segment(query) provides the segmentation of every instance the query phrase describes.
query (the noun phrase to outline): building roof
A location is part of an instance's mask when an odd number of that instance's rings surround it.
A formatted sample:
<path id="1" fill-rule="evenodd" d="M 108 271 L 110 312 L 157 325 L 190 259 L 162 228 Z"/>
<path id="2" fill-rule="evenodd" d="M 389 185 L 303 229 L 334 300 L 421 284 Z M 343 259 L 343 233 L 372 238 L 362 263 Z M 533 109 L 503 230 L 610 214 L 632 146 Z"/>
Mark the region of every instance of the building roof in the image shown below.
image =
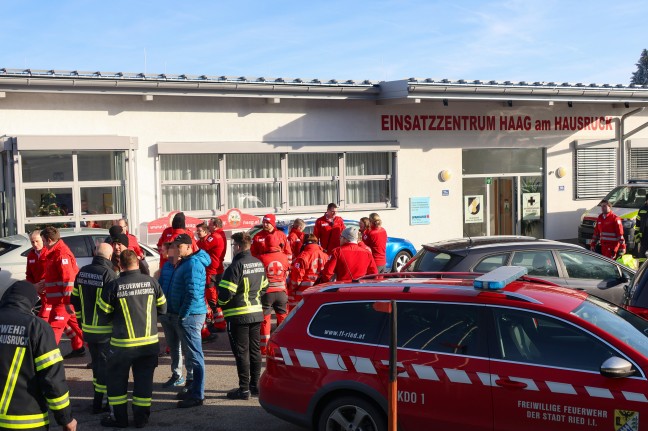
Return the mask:
<path id="1" fill-rule="evenodd" d="M 425 99 L 467 100 L 556 101 L 619 102 L 630 102 L 643 105 L 648 103 L 648 85 L 637 85 L 555 82 L 526 82 L 436 79 L 428 78 L 413 78 L 383 82 L 367 80 L 358 81 L 350 80 L 321 79 L 214 76 L 203 75 L 135 73 L 98 71 L 94 72 L 51 70 L 16 69 L 0 68 L 0 92 L 54 92 L 118 94 L 134 94 L 148 96 L 266 97 L 271 98 L 349 99 L 374 100 L 380 103 L 417 103 Z"/>

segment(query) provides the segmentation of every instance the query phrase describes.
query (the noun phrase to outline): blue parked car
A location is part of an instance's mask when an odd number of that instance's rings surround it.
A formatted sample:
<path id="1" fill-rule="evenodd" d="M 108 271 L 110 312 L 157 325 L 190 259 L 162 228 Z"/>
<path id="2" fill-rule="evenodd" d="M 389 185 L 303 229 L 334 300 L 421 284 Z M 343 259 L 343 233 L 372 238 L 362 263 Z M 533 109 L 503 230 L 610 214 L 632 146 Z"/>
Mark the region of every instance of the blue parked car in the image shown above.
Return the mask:
<path id="1" fill-rule="evenodd" d="M 386 268 L 390 269 L 394 272 L 398 272 L 417 252 L 412 243 L 406 239 L 389 236 L 386 249 Z M 277 220 L 277 228 L 281 229 L 288 235 L 292 226 L 293 220 Z M 318 219 L 313 217 L 304 220 L 306 224 L 304 231 L 307 235 L 313 233 L 315 221 Z M 345 226 L 358 226 L 358 220 L 353 220 L 343 219 Z"/>

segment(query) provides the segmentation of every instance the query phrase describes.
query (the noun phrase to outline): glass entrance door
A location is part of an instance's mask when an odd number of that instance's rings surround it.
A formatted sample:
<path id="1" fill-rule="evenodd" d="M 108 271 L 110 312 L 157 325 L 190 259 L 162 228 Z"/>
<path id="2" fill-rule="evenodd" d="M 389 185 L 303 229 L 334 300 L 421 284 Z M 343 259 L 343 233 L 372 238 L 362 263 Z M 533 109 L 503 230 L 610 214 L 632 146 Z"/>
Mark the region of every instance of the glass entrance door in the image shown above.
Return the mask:
<path id="1" fill-rule="evenodd" d="M 517 221 L 516 212 L 517 200 L 515 190 L 515 183 L 513 178 L 493 178 L 491 182 L 490 199 L 490 211 L 489 218 L 491 235 L 511 235 L 515 234 L 516 230 L 515 222 Z"/>
<path id="2" fill-rule="evenodd" d="M 491 148 L 487 149 L 466 149 L 462 151 L 464 222 L 464 236 L 509 235 L 527 235 L 539 238 L 544 238 L 544 185 L 543 181 L 544 163 L 544 150 L 540 148 L 527 149 L 515 148 Z"/>
<path id="3" fill-rule="evenodd" d="M 542 239 L 544 234 L 542 176 L 518 176 L 484 177 L 463 178 L 464 220 L 464 235 L 469 236 L 504 235 L 527 235 Z"/>

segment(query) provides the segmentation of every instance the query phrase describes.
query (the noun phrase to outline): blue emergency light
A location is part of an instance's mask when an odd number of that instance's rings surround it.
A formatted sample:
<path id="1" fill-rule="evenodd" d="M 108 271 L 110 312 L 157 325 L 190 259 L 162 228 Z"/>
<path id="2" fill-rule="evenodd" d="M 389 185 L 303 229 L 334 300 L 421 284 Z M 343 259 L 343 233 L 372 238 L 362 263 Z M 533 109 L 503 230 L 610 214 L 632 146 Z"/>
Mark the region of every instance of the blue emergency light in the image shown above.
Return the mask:
<path id="1" fill-rule="evenodd" d="M 502 266 L 475 279 L 473 285 L 475 289 L 486 290 L 497 290 L 502 289 L 515 280 L 529 273 L 526 267 L 514 266 Z"/>

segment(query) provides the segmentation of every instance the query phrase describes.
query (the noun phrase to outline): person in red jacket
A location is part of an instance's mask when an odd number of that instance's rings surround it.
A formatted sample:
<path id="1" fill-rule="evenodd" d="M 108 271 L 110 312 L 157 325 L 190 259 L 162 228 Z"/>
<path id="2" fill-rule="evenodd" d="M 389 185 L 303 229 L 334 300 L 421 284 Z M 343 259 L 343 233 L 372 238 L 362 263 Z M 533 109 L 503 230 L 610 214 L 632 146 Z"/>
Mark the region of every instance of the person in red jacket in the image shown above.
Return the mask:
<path id="1" fill-rule="evenodd" d="M 276 219 L 274 214 L 266 214 L 262 220 L 263 229 L 252 238 L 251 252 L 252 256 L 260 259 L 261 254 L 269 252 L 269 247 L 270 249 L 268 238 L 272 237 L 276 240 L 275 242 L 288 257 L 289 263 L 292 259 L 292 253 L 285 234 L 281 230 L 276 228 Z"/>
<path id="2" fill-rule="evenodd" d="M 334 249 L 340 246 L 340 236 L 345 227 L 343 220 L 337 216 L 337 205 L 334 203 L 330 203 L 327 207 L 327 212 L 321 217 L 316 220 L 313 233 L 317 236 L 324 251 L 330 254 Z"/>
<path id="3" fill-rule="evenodd" d="M 590 245 L 591 250 L 595 251 L 597 243 L 600 241 L 601 255 L 614 259 L 626 253 L 626 246 L 623 234 L 623 227 L 621 219 L 613 213 L 610 203 L 606 200 L 602 200 L 599 205 L 601 208 L 601 214 L 598 216 Z"/>
<path id="4" fill-rule="evenodd" d="M 26 280 L 35 285 L 43 293 L 39 293 L 41 307 L 38 316 L 47 321 L 52 307 L 47 303 L 47 299 L 43 290 L 44 286 L 45 270 L 45 264 L 47 249 L 43 243 L 40 230 L 35 230 L 30 233 L 30 240 L 32 247 L 27 256 L 26 275 Z"/>
<path id="5" fill-rule="evenodd" d="M 292 254 L 293 258 L 297 257 L 300 253 L 303 245 L 305 223 L 303 219 L 298 218 L 293 221 L 293 224 L 291 230 L 287 238 Z"/>
<path id="6" fill-rule="evenodd" d="M 335 281 L 342 282 L 348 282 L 366 275 L 375 274 L 378 272 L 373 258 L 369 252 L 359 247 L 357 243 L 359 231 L 358 227 L 352 226 L 345 229 L 342 233 L 340 240 L 341 246 L 333 250 L 321 276 L 323 282 L 332 281 L 335 275 Z"/>
<path id="7" fill-rule="evenodd" d="M 263 264 L 268 282 L 268 286 L 261 298 L 261 303 L 263 311 L 264 319 L 260 327 L 260 343 L 261 353 L 265 355 L 268 342 L 270 338 L 271 328 L 271 313 L 274 308 L 277 321 L 277 325 L 281 324 L 287 315 L 287 291 L 286 280 L 290 266 L 287 255 L 283 253 L 280 244 L 275 236 L 269 236 L 266 240 L 266 252 L 259 255 L 259 259 Z"/>
<path id="8" fill-rule="evenodd" d="M 197 252 L 198 250 L 193 233 L 186 228 L 185 214 L 182 212 L 177 212 L 172 219 L 172 226 L 165 229 L 162 233 L 157 244 L 158 250 L 161 249 L 162 244 L 172 242 L 179 235 L 184 233 L 189 235 L 192 240 L 192 249 L 193 253 Z M 160 255 L 160 263 L 159 267 L 162 268 L 166 260 L 161 253 Z"/>
<path id="9" fill-rule="evenodd" d="M 223 223 L 222 219 L 216 217 L 209 220 L 209 229 L 215 242 L 215 252 L 218 256 L 218 265 L 216 269 L 216 273 L 213 277 L 213 282 L 217 292 L 217 288 L 223 276 L 224 270 L 223 262 L 224 262 L 227 251 L 227 239 L 226 234 L 223 229 Z M 212 327 L 218 332 L 224 332 L 226 329 L 226 324 L 221 307 L 218 307 L 213 319 Z"/>
<path id="10" fill-rule="evenodd" d="M 360 233 L 362 237 L 362 241 L 366 244 L 366 243 L 368 239 L 368 234 L 369 230 L 371 227 L 371 222 L 369 218 L 370 217 L 361 217 L 359 221 L 359 227 Z"/>
<path id="11" fill-rule="evenodd" d="M 138 239 L 134 235 L 130 234 L 128 226 L 128 221 L 125 219 L 120 219 L 115 223 L 122 228 L 122 232 L 128 236 L 129 241 L 129 245 L 128 249 L 130 249 L 134 251 L 139 259 L 141 260 L 145 258 L 144 252 L 139 245 Z"/>
<path id="12" fill-rule="evenodd" d="M 208 306 L 207 321 L 208 325 L 214 323 L 217 316 L 220 314 L 221 329 L 225 330 L 224 320 L 222 315 L 222 311 L 218 306 L 217 285 L 215 281 L 218 268 L 222 266 L 221 255 L 221 251 L 218 247 L 218 243 L 221 239 L 210 232 L 208 225 L 204 222 L 196 226 L 197 230 L 197 234 L 199 238 L 197 242 L 198 247 L 206 252 L 209 256 L 211 261 L 209 265 L 206 269 L 205 300 Z M 208 330 L 202 334 L 211 340 L 211 335 Z M 213 328 L 216 329 L 216 324 Z"/>
<path id="13" fill-rule="evenodd" d="M 301 301 L 304 290 L 315 285 L 318 281 L 326 263 L 329 258 L 318 243 L 317 237 L 313 234 L 305 236 L 303 250 L 294 261 L 291 268 L 290 277 L 290 287 L 288 295 L 288 312 Z"/>
<path id="14" fill-rule="evenodd" d="M 366 229 L 367 238 L 365 242 L 370 248 L 379 273 L 385 272 L 386 262 L 386 256 L 387 234 L 384 228 L 382 228 L 382 222 L 380 216 L 376 213 L 372 213 L 369 217 L 371 226 L 367 231 Z"/>
<path id="15" fill-rule="evenodd" d="M 57 228 L 49 226 L 40 232 L 43 243 L 48 250 L 46 256 L 45 263 L 44 290 L 47 301 L 52 307 L 48 321 L 53 330 L 57 344 L 59 343 L 62 335 L 68 325 L 76 336 L 71 337 L 72 351 L 65 358 L 77 357 L 85 355 L 85 349 L 83 345 L 83 334 L 76 318 L 75 311 L 70 301 L 78 268 L 74 255 L 60 238 L 60 234 Z"/>

